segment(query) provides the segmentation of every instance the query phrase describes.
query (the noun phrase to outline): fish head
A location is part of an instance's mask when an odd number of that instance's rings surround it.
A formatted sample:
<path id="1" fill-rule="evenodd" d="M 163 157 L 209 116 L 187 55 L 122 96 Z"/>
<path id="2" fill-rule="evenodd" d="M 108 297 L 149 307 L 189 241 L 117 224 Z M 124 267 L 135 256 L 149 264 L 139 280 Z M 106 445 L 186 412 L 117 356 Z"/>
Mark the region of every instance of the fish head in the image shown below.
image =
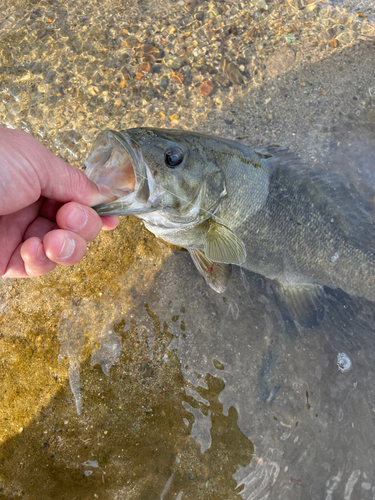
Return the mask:
<path id="1" fill-rule="evenodd" d="M 210 218 L 217 208 L 222 198 L 226 195 L 225 178 L 221 167 L 209 153 L 209 148 L 205 148 L 204 140 L 199 135 L 183 131 L 146 128 L 137 128 L 119 132 L 108 130 L 100 133 L 93 145 L 92 151 L 84 164 L 86 175 L 94 182 L 107 185 L 118 198 L 114 201 L 93 207 L 101 215 L 138 215 L 147 220 L 147 213 L 160 212 L 164 218 L 172 223 L 188 224 Z"/>

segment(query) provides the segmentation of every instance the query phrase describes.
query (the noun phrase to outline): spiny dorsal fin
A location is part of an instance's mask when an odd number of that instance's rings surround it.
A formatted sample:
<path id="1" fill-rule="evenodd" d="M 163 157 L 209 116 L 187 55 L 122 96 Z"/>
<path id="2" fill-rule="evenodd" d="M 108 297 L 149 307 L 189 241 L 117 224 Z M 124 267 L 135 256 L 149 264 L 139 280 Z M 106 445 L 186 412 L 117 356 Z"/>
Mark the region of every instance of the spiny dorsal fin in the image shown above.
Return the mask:
<path id="1" fill-rule="evenodd" d="M 229 229 L 221 224 L 212 220 L 211 219 L 209 228 L 206 237 L 204 251 L 206 257 L 213 262 L 239 265 L 243 264 L 246 259 L 246 251 L 244 243 Z"/>
<path id="2" fill-rule="evenodd" d="M 204 278 L 209 286 L 218 293 L 222 293 L 224 292 L 230 277 L 231 273 L 231 265 L 221 263 L 213 262 L 206 257 L 203 251 L 194 249 L 188 249 L 193 261 L 199 272 Z"/>

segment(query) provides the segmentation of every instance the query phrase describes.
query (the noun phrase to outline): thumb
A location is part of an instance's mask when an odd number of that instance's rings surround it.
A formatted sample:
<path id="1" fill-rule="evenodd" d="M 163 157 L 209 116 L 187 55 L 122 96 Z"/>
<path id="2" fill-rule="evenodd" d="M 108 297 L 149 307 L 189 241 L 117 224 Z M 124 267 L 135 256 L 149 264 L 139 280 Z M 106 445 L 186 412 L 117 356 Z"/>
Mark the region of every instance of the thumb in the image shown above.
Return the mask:
<path id="1" fill-rule="evenodd" d="M 107 186 L 99 186 L 89 180 L 81 170 L 70 165 L 50 152 L 36 139 L 26 132 L 0 127 L 0 177 L 1 181 L 0 188 L 1 197 L 0 202 L 0 213 L 5 214 L 21 209 L 36 201 L 40 195 L 63 203 L 74 201 L 92 206 L 116 199 Z"/>
<path id="2" fill-rule="evenodd" d="M 101 203 L 106 203 L 116 199 L 108 186 L 98 185 L 92 181 L 79 169 L 70 165 L 47 150 L 46 149 L 43 158 L 42 168 L 39 170 L 41 191 L 42 196 L 64 203 L 73 201 L 82 203 L 89 206 L 94 206 Z"/>

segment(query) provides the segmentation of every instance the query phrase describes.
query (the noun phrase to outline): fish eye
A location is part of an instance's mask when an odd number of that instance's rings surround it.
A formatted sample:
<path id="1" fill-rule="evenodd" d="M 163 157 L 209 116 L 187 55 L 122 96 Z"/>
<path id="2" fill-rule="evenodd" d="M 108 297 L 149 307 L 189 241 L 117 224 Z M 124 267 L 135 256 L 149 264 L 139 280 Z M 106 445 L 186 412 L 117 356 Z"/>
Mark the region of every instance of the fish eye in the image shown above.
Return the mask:
<path id="1" fill-rule="evenodd" d="M 173 168 L 177 166 L 182 163 L 183 159 L 183 154 L 181 150 L 176 148 L 168 150 L 165 154 L 165 162 L 167 166 Z"/>

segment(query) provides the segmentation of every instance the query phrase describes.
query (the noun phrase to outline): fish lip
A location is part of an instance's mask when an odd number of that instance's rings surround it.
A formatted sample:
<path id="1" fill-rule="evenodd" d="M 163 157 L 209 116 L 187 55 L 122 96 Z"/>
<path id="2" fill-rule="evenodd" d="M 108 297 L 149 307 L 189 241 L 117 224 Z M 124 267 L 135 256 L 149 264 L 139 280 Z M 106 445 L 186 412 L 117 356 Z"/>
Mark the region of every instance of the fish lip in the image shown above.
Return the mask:
<path id="1" fill-rule="evenodd" d="M 114 137 L 126 151 L 131 161 L 133 168 L 134 173 L 136 180 L 134 191 L 136 194 L 141 190 L 146 182 L 148 186 L 147 172 L 147 168 L 142 155 L 141 151 L 136 147 L 137 145 L 136 141 L 132 140 L 129 135 L 126 131 L 116 132 L 118 131 L 111 131 Z"/>
<path id="2" fill-rule="evenodd" d="M 133 214 L 146 211 L 146 206 L 141 206 L 147 204 L 149 193 L 149 186 L 147 172 L 147 168 L 140 150 L 137 146 L 136 142 L 124 131 L 119 132 L 112 130 L 105 130 L 98 135 L 94 142 L 91 155 L 94 153 L 96 148 L 104 139 L 110 143 L 114 140 L 124 149 L 131 163 L 135 179 L 134 189 L 121 189 L 111 188 L 112 193 L 118 198 L 114 201 L 100 204 L 92 208 L 100 215 L 124 215 Z M 84 164 L 87 167 L 89 163 L 90 155 Z M 93 172 L 89 171 L 86 175 L 90 178 Z M 138 200 L 140 192 L 143 198 Z"/>

